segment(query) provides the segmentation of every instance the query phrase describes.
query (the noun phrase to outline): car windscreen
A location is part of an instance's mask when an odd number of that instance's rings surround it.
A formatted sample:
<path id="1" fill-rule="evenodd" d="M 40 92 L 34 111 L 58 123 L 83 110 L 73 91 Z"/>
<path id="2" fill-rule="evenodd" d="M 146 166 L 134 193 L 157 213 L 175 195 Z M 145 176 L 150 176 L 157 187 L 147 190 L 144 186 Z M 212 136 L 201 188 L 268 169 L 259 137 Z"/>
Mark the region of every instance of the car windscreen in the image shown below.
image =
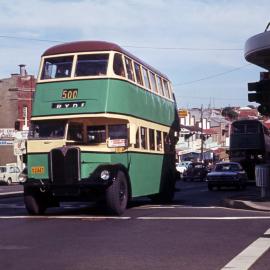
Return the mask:
<path id="1" fill-rule="evenodd" d="M 236 164 L 217 164 L 215 168 L 215 171 L 221 172 L 232 171 L 239 171 L 240 169 L 240 167 Z"/>
<path id="2" fill-rule="evenodd" d="M 63 139 L 65 134 L 66 121 L 36 121 L 31 123 L 30 133 L 29 135 L 29 139 Z"/>

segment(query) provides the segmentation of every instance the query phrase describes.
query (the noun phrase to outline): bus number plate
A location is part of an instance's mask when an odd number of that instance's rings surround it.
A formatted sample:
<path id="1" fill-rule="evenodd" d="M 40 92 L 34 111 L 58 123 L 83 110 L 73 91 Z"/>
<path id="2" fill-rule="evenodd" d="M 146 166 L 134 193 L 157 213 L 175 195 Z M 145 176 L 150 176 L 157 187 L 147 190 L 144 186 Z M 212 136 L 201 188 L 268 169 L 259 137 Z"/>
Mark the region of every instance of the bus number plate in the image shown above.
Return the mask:
<path id="1" fill-rule="evenodd" d="M 32 174 L 43 174 L 44 172 L 44 167 L 42 166 L 35 166 L 37 167 L 33 167 L 31 168 Z"/>
<path id="2" fill-rule="evenodd" d="M 78 94 L 78 89 L 64 89 L 62 92 L 62 99 L 73 99 L 77 98 Z"/>

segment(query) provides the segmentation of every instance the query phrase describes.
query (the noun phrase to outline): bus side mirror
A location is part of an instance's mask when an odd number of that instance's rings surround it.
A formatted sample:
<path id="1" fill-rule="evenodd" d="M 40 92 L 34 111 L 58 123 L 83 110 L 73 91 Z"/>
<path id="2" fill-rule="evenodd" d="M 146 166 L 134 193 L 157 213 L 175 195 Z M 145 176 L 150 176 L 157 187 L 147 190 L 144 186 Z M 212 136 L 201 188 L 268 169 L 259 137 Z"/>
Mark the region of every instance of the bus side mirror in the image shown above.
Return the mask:
<path id="1" fill-rule="evenodd" d="M 129 142 L 130 144 L 134 144 L 135 146 L 136 142 L 136 137 L 137 127 L 138 129 L 137 125 L 133 124 L 134 123 L 129 123 L 128 128 L 129 126 Z"/>

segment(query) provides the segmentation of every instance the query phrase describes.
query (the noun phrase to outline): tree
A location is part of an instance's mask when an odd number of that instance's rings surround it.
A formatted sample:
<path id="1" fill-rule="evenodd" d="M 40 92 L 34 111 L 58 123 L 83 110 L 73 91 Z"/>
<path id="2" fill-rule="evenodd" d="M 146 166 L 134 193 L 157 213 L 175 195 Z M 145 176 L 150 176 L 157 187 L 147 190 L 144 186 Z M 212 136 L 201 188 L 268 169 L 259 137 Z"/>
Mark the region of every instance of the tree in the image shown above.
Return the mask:
<path id="1" fill-rule="evenodd" d="M 225 107 L 222 111 L 222 116 L 226 117 L 224 118 L 230 118 L 228 119 L 233 120 L 237 119 L 238 115 L 239 114 L 235 111 L 234 110 L 232 107 Z"/>

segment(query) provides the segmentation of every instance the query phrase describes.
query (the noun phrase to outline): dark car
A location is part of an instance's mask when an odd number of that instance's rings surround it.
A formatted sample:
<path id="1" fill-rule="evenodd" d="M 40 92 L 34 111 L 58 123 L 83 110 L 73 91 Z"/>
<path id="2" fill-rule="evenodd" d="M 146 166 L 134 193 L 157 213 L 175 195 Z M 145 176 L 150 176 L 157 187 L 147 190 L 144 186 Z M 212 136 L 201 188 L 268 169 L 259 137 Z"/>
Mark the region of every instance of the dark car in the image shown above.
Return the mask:
<path id="1" fill-rule="evenodd" d="M 183 180 L 200 180 L 202 181 L 206 179 L 207 174 L 209 171 L 207 165 L 203 163 L 197 162 L 193 162 L 189 164 L 186 170 L 183 174 Z"/>
<path id="2" fill-rule="evenodd" d="M 219 188 L 222 186 L 234 186 L 238 189 L 245 189 L 247 180 L 247 175 L 240 164 L 236 162 L 220 162 L 222 163 L 217 163 L 212 171 L 207 175 L 208 189 L 211 190 L 215 187 Z"/>

